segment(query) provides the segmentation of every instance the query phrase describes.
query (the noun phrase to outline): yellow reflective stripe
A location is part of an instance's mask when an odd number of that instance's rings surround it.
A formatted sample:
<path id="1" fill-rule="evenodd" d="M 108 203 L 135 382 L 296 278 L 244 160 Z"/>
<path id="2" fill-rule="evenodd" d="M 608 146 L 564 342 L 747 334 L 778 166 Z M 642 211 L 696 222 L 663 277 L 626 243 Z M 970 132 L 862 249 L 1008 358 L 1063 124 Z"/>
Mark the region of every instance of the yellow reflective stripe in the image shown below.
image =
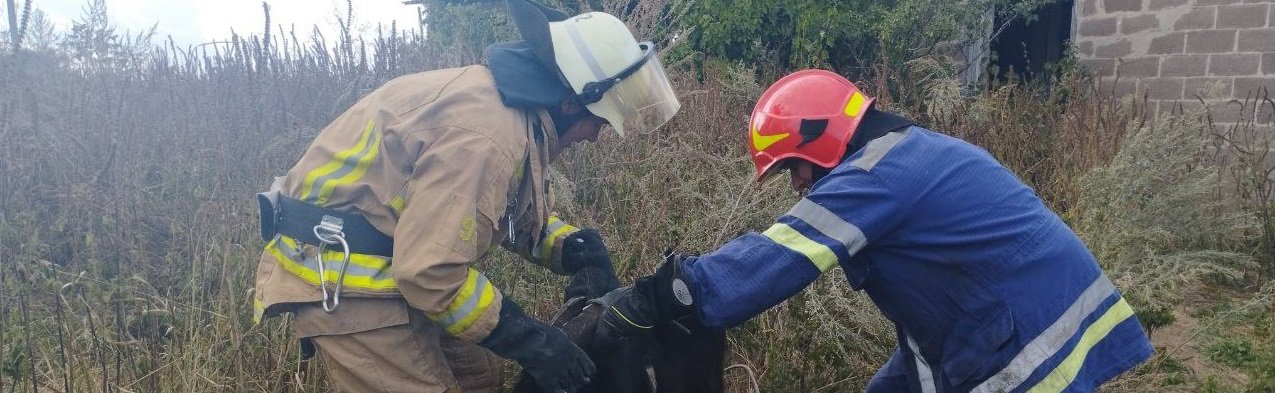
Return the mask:
<path id="1" fill-rule="evenodd" d="M 790 136 L 792 133 L 784 133 L 769 135 L 762 135 L 757 129 L 755 125 L 750 127 L 751 133 L 751 138 L 754 149 L 758 152 L 760 152 Z"/>
<path id="2" fill-rule="evenodd" d="M 547 228 L 550 230 L 542 241 L 541 258 L 550 258 L 553 246 L 557 242 L 558 238 L 568 233 L 573 233 L 579 231 L 579 229 L 562 221 L 557 216 L 550 216 Z"/>
<path id="3" fill-rule="evenodd" d="M 406 200 L 403 196 L 400 195 L 393 198 L 390 202 L 389 206 L 393 213 L 397 215 L 402 213 L 405 207 Z"/>
<path id="4" fill-rule="evenodd" d="M 858 92 L 855 92 L 844 109 L 845 115 L 849 117 L 858 117 L 862 113 L 864 104 L 867 98 Z"/>
<path id="5" fill-rule="evenodd" d="M 344 280 L 343 286 L 350 288 L 384 291 L 396 290 L 397 286 L 392 276 L 388 272 L 390 261 L 379 257 L 362 254 L 350 254 L 350 266 L 347 270 Z M 294 250 L 300 249 L 294 240 L 287 237 L 280 236 L 267 245 L 267 251 L 277 259 L 285 270 L 299 277 L 313 285 L 321 285 L 317 265 L 309 266 L 318 262 L 308 258 L 299 263 L 295 258 L 301 255 L 290 256 L 285 254 L 276 242 L 281 241 L 288 247 Z M 340 262 L 343 257 L 343 253 L 332 251 L 325 251 L 323 256 L 326 264 L 324 274 L 324 278 L 329 282 L 335 283 L 340 278 Z"/>
<path id="6" fill-rule="evenodd" d="M 761 234 L 777 243 L 807 257 L 820 271 L 825 271 L 837 265 L 838 259 L 835 253 L 828 247 L 810 239 L 788 225 L 777 223 Z"/>
<path id="7" fill-rule="evenodd" d="M 465 282 L 458 293 L 443 313 L 428 315 L 431 319 L 443 326 L 445 330 L 454 335 L 461 333 L 471 325 L 488 310 L 495 297 L 495 292 L 487 278 L 474 269 L 470 268 Z"/>
<path id="8" fill-rule="evenodd" d="M 454 324 L 446 328 L 448 332 L 454 335 L 460 334 L 474 323 L 480 317 L 485 314 L 495 298 L 495 293 L 491 285 L 486 285 L 483 288 L 476 308 L 467 314 L 461 319 Z"/>
<path id="9" fill-rule="evenodd" d="M 263 302 L 259 299 L 254 296 L 253 301 L 253 320 L 254 324 L 259 324 L 261 321 L 265 311 L 265 307 Z"/>
<path id="10" fill-rule="evenodd" d="M 362 177 L 373 158 L 378 154 L 380 143 L 380 133 L 375 127 L 374 121 L 370 120 L 364 130 L 359 142 L 349 149 L 336 153 L 331 161 L 309 172 L 303 181 L 302 188 L 301 200 L 318 204 L 324 203 L 334 188 L 338 185 L 349 183 Z M 339 176 L 333 180 L 332 176 Z"/>
<path id="11" fill-rule="evenodd" d="M 351 253 L 349 262 L 351 266 L 357 266 L 373 271 L 380 271 L 388 269 L 391 264 L 389 259 L 371 255 Z M 323 257 L 325 262 L 331 263 L 339 267 L 339 263 L 344 257 L 342 252 L 328 249 L 324 251 Z M 279 238 L 284 244 L 293 249 L 299 249 L 299 245 L 291 237 L 281 236 Z M 351 276 L 350 272 L 347 272 L 347 281 Z"/>
<path id="12" fill-rule="evenodd" d="M 623 312 L 618 309 L 614 306 L 611 306 L 611 309 L 614 315 L 620 316 L 624 321 L 637 328 L 644 329 L 649 329 L 653 328 L 653 325 L 647 326 L 640 325 L 634 322 L 624 315 Z"/>
<path id="13" fill-rule="evenodd" d="M 1085 330 L 1076 346 L 1068 356 L 1048 375 L 1041 381 L 1029 390 L 1029 393 L 1056 392 L 1061 392 L 1072 383 L 1083 365 L 1089 351 L 1102 340 L 1119 324 L 1132 316 L 1134 312 L 1122 297 L 1096 321 Z"/>
<path id="14" fill-rule="evenodd" d="M 316 203 L 320 205 L 326 203 L 327 199 L 331 194 L 335 187 L 352 183 L 363 178 L 371 164 L 375 159 L 379 153 L 380 141 L 381 134 L 375 127 L 373 122 L 369 120 L 365 133 L 372 135 L 370 150 L 364 155 L 358 158 L 354 167 L 351 171 L 338 178 L 328 181 L 322 184 Z"/>

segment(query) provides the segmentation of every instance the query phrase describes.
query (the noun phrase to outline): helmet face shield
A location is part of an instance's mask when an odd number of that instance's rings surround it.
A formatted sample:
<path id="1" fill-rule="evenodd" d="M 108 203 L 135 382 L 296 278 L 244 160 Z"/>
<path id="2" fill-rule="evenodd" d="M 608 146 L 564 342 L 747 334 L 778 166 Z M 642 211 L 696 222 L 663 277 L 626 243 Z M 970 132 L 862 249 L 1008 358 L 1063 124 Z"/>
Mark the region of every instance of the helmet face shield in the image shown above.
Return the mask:
<path id="1" fill-rule="evenodd" d="M 680 108 L 680 104 L 659 59 L 652 54 L 648 54 L 637 69 L 629 76 L 621 80 L 606 91 L 599 103 L 586 105 L 592 112 L 604 118 L 622 135 L 629 130 L 640 133 L 653 131 L 661 126 L 674 116 Z M 654 51 L 649 43 L 644 43 L 646 51 Z"/>
<path id="2" fill-rule="evenodd" d="M 664 125 L 681 107 L 652 43 L 637 41 L 624 23 L 613 15 L 600 12 L 592 12 L 579 15 L 560 22 L 550 22 L 549 30 L 553 42 L 555 61 L 563 76 L 577 94 L 580 103 L 584 104 L 591 113 L 604 119 L 622 136 L 629 130 L 648 132 Z"/>

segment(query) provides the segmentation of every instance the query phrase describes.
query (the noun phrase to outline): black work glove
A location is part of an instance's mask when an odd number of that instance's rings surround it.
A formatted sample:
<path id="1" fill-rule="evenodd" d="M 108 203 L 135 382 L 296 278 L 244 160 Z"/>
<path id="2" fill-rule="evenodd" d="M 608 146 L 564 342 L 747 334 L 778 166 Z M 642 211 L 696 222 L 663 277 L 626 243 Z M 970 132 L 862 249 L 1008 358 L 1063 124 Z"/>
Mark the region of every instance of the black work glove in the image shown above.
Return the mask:
<path id="1" fill-rule="evenodd" d="M 682 276 L 681 267 L 686 256 L 670 254 L 654 274 L 637 279 L 632 286 L 617 289 L 597 300 L 606 308 L 599 324 L 597 336 L 605 338 L 619 338 L 644 333 L 658 324 L 675 320 L 695 313 L 693 293 Z"/>
<path id="2" fill-rule="evenodd" d="M 562 260 L 563 270 L 574 276 L 565 291 L 565 300 L 577 297 L 583 297 L 589 299 L 597 298 L 616 288 L 620 285 L 615 273 L 609 253 L 600 235 L 594 228 L 579 230 L 563 239 Z"/>
<path id="3" fill-rule="evenodd" d="M 500 356 L 515 360 L 535 381 L 542 391 L 557 393 L 573 393 L 589 383 L 589 379 L 595 371 L 595 366 L 583 350 L 570 341 L 562 331 L 530 317 L 515 303 L 505 297 L 502 301 L 499 323 L 487 337 L 478 344 Z"/>

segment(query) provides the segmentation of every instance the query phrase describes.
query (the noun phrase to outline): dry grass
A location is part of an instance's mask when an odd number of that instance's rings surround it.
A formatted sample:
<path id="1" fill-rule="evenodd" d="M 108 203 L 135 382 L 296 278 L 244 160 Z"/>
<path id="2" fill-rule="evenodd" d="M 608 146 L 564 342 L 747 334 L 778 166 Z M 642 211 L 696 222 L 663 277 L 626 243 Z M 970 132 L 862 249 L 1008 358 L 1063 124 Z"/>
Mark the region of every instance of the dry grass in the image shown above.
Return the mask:
<path id="1" fill-rule="evenodd" d="M 285 319 L 251 324 L 250 290 L 259 249 L 253 194 L 293 163 L 318 130 L 360 96 L 394 75 L 463 63 L 445 50 L 425 47 L 415 35 L 388 31 L 366 46 L 347 39 L 308 41 L 304 32 L 277 31 L 267 44 L 257 36 L 192 50 L 142 51 L 141 57 L 104 70 L 51 52 L 0 53 L 0 204 L 0 392 L 64 391 L 327 391 L 320 368 L 300 363 Z M 703 253 L 744 231 L 765 228 L 797 199 L 783 184 L 752 185 L 743 132 L 752 104 L 768 81 L 758 80 L 753 70 L 733 65 L 709 65 L 702 83 L 685 64 L 672 66 L 684 111 L 662 130 L 620 139 L 612 135 L 566 154 L 560 164 L 562 213 L 576 223 L 600 228 L 613 249 L 619 273 L 626 279 L 651 272 L 666 247 Z M 1079 79 L 1049 90 L 1010 86 L 968 96 L 937 78 L 925 84 L 930 105 L 918 108 L 894 107 L 933 127 L 981 144 L 1011 167 L 1073 224 L 1096 219 L 1090 201 L 1128 196 L 1119 179 L 1140 174 L 1124 172 L 1118 148 L 1147 129 L 1137 103 L 1107 99 L 1102 88 Z M 798 296 L 731 332 L 732 362 L 754 370 L 764 391 L 859 391 L 893 348 L 893 330 L 863 295 L 850 290 L 835 272 Z M 559 305 L 563 280 L 504 253 L 481 263 L 496 283 L 545 318 Z M 743 371 L 734 370 L 728 375 L 731 391 L 749 391 L 751 383 Z M 1126 243 L 1107 244 L 1099 237 L 1096 248 L 1122 254 Z M 1195 213 L 1189 198 L 1165 204 Z M 1106 262 L 1119 272 L 1131 258 L 1119 257 Z M 1121 225 L 1135 231 L 1144 227 L 1136 220 Z M 1086 186 L 1109 178 L 1110 188 Z"/>

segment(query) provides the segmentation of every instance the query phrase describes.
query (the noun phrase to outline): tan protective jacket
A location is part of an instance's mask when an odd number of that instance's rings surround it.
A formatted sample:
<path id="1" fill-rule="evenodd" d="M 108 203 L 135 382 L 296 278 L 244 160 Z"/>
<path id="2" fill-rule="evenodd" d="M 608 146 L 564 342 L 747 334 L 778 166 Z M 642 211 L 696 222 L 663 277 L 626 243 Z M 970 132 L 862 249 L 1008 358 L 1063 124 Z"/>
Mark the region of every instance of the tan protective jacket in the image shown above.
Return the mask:
<path id="1" fill-rule="evenodd" d="M 534 112 L 503 106 L 488 68 L 479 66 L 423 72 L 394 79 L 360 100 L 322 131 L 301 158 L 273 187 L 290 197 L 337 210 L 361 212 L 378 230 L 394 238 L 393 257 L 352 254 L 341 293 L 343 303 L 358 303 L 359 307 L 341 307 L 327 319 L 296 327 L 303 336 L 350 333 L 407 323 L 407 313 L 401 301 L 375 301 L 363 298 L 400 298 L 422 311 L 451 334 L 471 343 L 483 340 L 497 324 L 502 294 L 472 265 L 498 243 L 532 261 L 561 273 L 561 239 L 577 230 L 549 215 L 548 166 L 558 150 L 554 125 L 545 111 Z M 266 247 L 259 264 L 255 295 L 255 318 L 290 311 L 293 304 L 319 302 L 322 298 L 316 248 L 279 234 Z M 329 291 L 334 289 L 342 254 L 330 248 L 323 254 Z"/>

